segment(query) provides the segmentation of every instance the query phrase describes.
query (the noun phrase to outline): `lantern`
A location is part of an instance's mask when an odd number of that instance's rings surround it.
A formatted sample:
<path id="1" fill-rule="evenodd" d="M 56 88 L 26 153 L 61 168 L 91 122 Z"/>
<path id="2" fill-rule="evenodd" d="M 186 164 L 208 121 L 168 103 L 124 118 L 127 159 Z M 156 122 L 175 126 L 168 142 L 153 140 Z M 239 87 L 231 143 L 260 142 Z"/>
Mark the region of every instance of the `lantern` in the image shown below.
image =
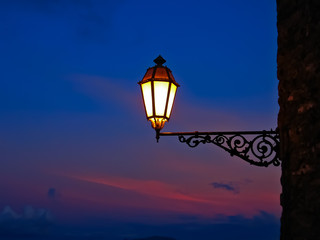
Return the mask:
<path id="1" fill-rule="evenodd" d="M 167 61 L 159 55 L 154 61 L 156 64 L 154 67 L 148 68 L 146 73 L 143 78 L 138 84 L 140 85 L 144 104 L 147 119 L 151 122 L 153 128 L 158 132 L 163 128 L 166 121 L 169 121 L 174 101 L 177 88 L 179 85 L 175 80 L 170 69 L 167 67 L 162 65 Z"/>

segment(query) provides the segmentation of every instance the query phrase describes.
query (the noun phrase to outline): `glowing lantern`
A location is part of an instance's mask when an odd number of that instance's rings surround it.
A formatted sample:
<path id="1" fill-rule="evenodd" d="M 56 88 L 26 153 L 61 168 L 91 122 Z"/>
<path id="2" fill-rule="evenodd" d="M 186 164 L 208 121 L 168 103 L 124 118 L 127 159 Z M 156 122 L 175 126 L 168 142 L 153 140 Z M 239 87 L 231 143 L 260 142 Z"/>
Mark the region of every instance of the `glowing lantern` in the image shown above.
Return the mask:
<path id="1" fill-rule="evenodd" d="M 148 68 L 146 73 L 143 78 L 138 84 L 140 85 L 147 118 L 152 123 L 152 127 L 158 132 L 163 128 L 166 121 L 169 121 L 174 101 L 177 88 L 179 85 L 175 80 L 170 69 L 165 66 L 161 66 L 167 61 L 160 56 L 153 61 L 157 64 L 154 67 Z"/>

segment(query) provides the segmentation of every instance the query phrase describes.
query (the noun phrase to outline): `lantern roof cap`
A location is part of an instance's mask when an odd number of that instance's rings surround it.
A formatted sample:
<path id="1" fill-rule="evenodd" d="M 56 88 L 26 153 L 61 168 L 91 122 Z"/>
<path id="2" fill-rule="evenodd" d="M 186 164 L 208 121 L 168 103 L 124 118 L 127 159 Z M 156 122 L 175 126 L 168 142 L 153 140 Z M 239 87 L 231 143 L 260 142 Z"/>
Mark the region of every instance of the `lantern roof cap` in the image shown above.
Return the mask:
<path id="1" fill-rule="evenodd" d="M 173 83 L 178 87 L 180 86 L 175 80 L 170 69 L 166 66 L 161 65 L 167 61 L 160 55 L 153 61 L 157 64 L 155 66 L 148 68 L 143 78 L 138 84 L 142 84 L 147 82 L 150 81 L 167 81 Z"/>

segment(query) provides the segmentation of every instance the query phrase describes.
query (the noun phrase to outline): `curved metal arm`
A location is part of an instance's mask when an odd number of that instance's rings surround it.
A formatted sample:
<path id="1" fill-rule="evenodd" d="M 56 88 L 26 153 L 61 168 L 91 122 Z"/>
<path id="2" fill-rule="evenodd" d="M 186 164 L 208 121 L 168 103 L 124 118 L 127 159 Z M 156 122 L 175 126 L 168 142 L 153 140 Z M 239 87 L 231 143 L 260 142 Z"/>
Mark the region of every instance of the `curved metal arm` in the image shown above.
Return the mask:
<path id="1" fill-rule="evenodd" d="M 273 130 L 268 131 L 248 131 L 226 132 L 162 132 L 164 133 L 157 132 L 157 140 L 161 136 L 178 136 L 180 142 L 185 143 L 190 147 L 195 147 L 202 143 L 202 144 L 211 143 L 216 145 L 230 153 L 231 156 L 237 156 L 249 163 L 256 166 L 262 166 L 267 167 L 271 164 L 278 166 L 280 165 L 279 152 L 279 145 L 280 141 L 278 132 Z"/>

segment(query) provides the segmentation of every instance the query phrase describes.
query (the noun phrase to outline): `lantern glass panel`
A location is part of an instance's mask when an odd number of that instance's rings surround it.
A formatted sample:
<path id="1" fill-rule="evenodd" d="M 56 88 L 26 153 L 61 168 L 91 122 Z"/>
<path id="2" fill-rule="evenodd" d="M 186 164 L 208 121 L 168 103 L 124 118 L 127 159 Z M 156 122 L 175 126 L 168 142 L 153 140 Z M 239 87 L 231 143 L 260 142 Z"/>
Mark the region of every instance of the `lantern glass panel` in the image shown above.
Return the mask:
<path id="1" fill-rule="evenodd" d="M 177 88 L 177 86 L 175 84 L 171 83 L 170 94 L 169 93 L 168 105 L 166 115 L 167 118 L 170 118 L 171 112 L 173 105 L 174 100 Z"/>
<path id="2" fill-rule="evenodd" d="M 165 116 L 165 110 L 167 99 L 169 84 L 169 82 L 159 81 L 154 81 L 154 90 L 155 108 L 155 115 L 158 116 Z"/>
<path id="3" fill-rule="evenodd" d="M 153 115 L 152 95 L 151 86 L 151 82 L 147 82 L 142 84 L 141 83 L 142 95 L 143 93 L 143 98 L 145 105 L 145 106 L 147 117 L 149 117 Z"/>

